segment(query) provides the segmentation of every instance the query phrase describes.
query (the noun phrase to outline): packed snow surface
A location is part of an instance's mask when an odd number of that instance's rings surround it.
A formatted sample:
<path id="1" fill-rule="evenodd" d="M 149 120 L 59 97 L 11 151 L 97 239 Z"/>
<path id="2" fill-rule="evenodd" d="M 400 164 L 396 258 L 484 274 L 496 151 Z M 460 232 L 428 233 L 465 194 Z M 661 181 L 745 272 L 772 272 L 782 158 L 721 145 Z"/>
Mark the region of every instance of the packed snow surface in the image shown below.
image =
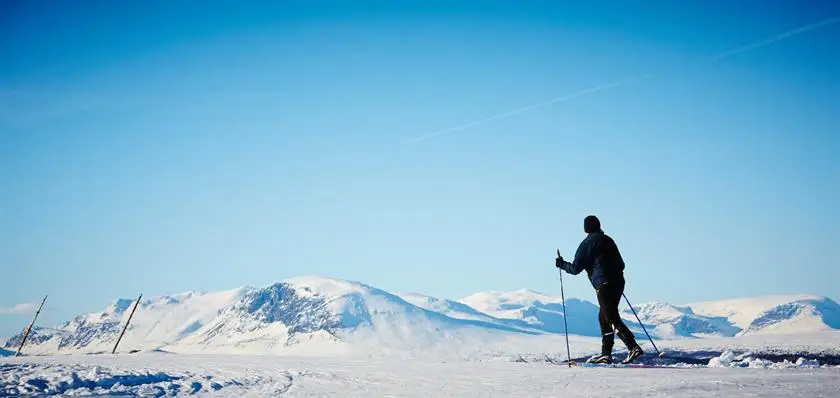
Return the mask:
<path id="1" fill-rule="evenodd" d="M 252 356 L 196 355 L 157 353 L 127 355 L 87 355 L 51 357 L 5 358 L 0 360 L 0 395 L 13 396 L 76 395 L 123 395 L 166 396 L 198 394 L 204 396 L 326 396 L 359 397 L 382 396 L 421 397 L 437 396 L 458 397 L 490 396 L 494 397 L 611 396 L 617 397 L 664 396 L 718 397 L 723 396 L 835 396 L 840 389 L 840 367 L 822 367 L 805 360 L 775 369 L 768 366 L 733 366 L 734 359 L 728 355 L 718 361 L 721 366 L 700 368 L 682 367 L 651 369 L 615 369 L 569 368 L 562 364 L 543 362 L 514 362 L 504 359 L 492 361 L 398 361 L 388 360 Z"/>

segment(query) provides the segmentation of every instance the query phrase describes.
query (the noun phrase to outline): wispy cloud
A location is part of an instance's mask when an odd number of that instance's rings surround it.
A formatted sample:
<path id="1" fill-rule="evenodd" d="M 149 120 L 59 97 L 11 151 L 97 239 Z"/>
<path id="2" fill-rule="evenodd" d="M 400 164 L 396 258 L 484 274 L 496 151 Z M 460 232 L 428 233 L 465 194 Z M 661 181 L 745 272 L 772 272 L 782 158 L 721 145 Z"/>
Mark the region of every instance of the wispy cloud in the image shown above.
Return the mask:
<path id="1" fill-rule="evenodd" d="M 644 76 L 626 79 L 582 90 L 543 102 L 516 109 L 496 115 L 457 126 L 434 132 L 404 141 L 403 143 L 410 143 L 419 141 L 443 134 L 464 129 L 489 122 L 498 119 L 514 115 L 520 113 L 552 105 L 561 102 L 566 101 L 589 94 L 614 88 L 649 78 L 653 76 L 652 73 Z"/>
<path id="2" fill-rule="evenodd" d="M 621 86 L 653 77 L 652 73 L 640 77 L 624 79 L 582 90 L 543 102 L 523 107 L 456 126 L 440 130 L 403 141 L 403 144 L 418 142 L 432 137 L 465 129 L 517 114 L 549 106 L 560 102 L 567 101 L 585 95 L 608 90 Z M 764 39 L 741 47 L 712 56 L 711 60 L 717 60 L 756 49 L 788 38 L 839 22 L 840 17 L 834 17 L 796 28 Z"/>
<path id="3" fill-rule="evenodd" d="M 34 313 L 37 309 L 39 304 L 31 303 L 23 303 L 8 307 L 0 307 L 0 314 L 11 314 Z"/>
<path id="4" fill-rule="evenodd" d="M 753 50 L 803 33 L 804 33 L 839 22 L 840 22 L 840 17 L 835 17 L 787 31 L 738 48 L 718 54 L 711 58 L 715 60 L 725 58 L 734 55 Z"/>

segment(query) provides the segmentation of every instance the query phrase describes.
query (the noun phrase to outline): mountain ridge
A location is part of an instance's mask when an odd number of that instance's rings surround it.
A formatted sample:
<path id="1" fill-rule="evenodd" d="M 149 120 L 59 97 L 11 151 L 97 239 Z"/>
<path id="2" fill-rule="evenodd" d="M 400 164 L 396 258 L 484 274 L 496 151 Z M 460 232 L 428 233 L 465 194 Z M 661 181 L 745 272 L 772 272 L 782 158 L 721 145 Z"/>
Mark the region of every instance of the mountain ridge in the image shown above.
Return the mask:
<path id="1" fill-rule="evenodd" d="M 455 301 L 414 293 L 392 293 L 357 281 L 315 276 L 288 278 L 260 288 L 248 286 L 213 292 L 191 291 L 142 299 L 120 345 L 120 350 L 162 350 L 198 352 L 254 352 L 283 354 L 314 353 L 322 355 L 351 352 L 412 350 L 421 351 L 446 350 L 444 342 L 457 346 L 488 346 L 530 336 L 563 334 L 568 319 L 569 334 L 593 337 L 600 336 L 597 320 L 598 306 L 588 301 L 572 298 L 566 300 L 564 309 L 561 298 L 529 289 L 479 292 Z M 735 337 L 749 334 L 790 333 L 840 329 L 840 305 L 827 297 L 808 294 L 775 295 L 677 305 L 661 302 L 640 303 L 634 307 L 647 330 L 659 340 L 713 337 Z M 135 300 L 118 298 L 107 305 L 102 312 L 78 315 L 56 327 L 35 327 L 24 351 L 38 353 L 79 352 L 110 352 Z M 642 333 L 641 326 L 628 308 L 623 307 L 622 316 L 634 332 Z M 0 340 L 0 347 L 10 350 L 20 342 L 21 334 Z"/>

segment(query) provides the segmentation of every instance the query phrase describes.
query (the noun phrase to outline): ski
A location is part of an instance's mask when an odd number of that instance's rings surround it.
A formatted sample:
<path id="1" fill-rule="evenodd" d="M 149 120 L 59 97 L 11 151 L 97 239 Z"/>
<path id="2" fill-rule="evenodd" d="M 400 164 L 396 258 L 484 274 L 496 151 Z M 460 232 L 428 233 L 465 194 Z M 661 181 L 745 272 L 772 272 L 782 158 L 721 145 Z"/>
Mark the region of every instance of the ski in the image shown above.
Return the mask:
<path id="1" fill-rule="evenodd" d="M 626 364 L 620 363 L 606 364 L 604 363 L 570 362 L 571 367 L 594 368 L 646 368 L 669 369 L 681 369 L 681 367 L 677 367 L 672 365 L 660 365 L 654 364 L 636 363 L 632 363 Z"/>
<path id="2" fill-rule="evenodd" d="M 667 355 L 653 355 L 645 354 L 635 359 L 630 365 L 648 365 L 651 367 L 669 367 L 694 366 L 699 365 L 704 366 L 708 364 L 709 358 L 675 354 Z M 585 363 L 591 365 L 607 365 L 603 364 L 591 363 L 587 362 L 588 357 L 571 358 L 572 365 L 576 363 L 581 364 Z M 629 365 L 617 361 L 614 365 Z"/>

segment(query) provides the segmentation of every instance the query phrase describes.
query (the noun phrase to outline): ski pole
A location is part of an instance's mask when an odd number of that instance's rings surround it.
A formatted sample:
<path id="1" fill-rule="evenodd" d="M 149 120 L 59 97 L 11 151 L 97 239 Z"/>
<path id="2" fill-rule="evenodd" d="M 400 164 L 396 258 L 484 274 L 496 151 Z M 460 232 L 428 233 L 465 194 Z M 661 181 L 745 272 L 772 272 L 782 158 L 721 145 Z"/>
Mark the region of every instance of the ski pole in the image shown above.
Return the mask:
<path id="1" fill-rule="evenodd" d="M 622 297 L 623 296 L 627 302 L 627 303 L 640 325 L 642 326 L 643 330 L 647 336 L 653 347 L 656 351 L 659 357 L 663 357 L 664 353 L 660 352 L 654 343 L 651 337 L 647 331 L 643 323 L 640 319 L 636 312 L 633 308 L 629 301 L 624 293 L 622 293 Z"/>
<path id="2" fill-rule="evenodd" d="M 568 337 L 568 331 L 565 302 L 563 286 L 562 270 L 557 269 L 560 275 L 561 297 L 563 308 L 564 325 L 565 333 L 565 337 L 567 349 L 567 358 L 568 366 L 570 367 L 572 366 L 570 354 L 570 349 Z M 560 253 L 558 248 L 557 252 L 558 258 L 561 257 Z"/>

